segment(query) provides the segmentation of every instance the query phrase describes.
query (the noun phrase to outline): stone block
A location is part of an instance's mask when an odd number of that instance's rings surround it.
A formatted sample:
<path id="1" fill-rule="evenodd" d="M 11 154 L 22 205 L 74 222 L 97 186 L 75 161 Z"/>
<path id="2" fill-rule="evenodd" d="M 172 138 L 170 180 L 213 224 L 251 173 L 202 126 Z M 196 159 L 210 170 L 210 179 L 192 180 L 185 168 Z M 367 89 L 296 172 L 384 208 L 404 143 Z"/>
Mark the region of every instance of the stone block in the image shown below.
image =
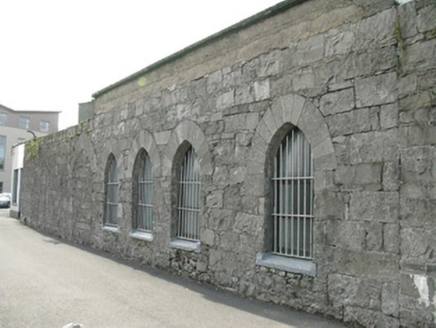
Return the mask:
<path id="1" fill-rule="evenodd" d="M 351 134 L 371 131 L 373 126 L 377 124 L 372 124 L 372 118 L 375 117 L 371 113 L 369 108 L 362 108 L 350 112 L 333 115 L 326 118 L 326 122 L 329 128 L 330 134 L 333 138 L 342 135 L 347 135 Z M 376 119 L 378 117 L 375 115 Z"/>
<path id="2" fill-rule="evenodd" d="M 315 208 L 316 216 L 324 218 L 331 217 L 340 219 L 344 219 L 345 205 L 344 195 L 342 193 L 325 190 L 318 193 L 314 200 L 315 204 Z"/>
<path id="3" fill-rule="evenodd" d="M 272 104 L 272 116 L 274 120 L 277 127 L 281 127 L 285 123 L 289 122 L 295 125 L 298 125 L 305 103 L 305 98 L 294 94 L 290 94 L 277 98 Z"/>
<path id="4" fill-rule="evenodd" d="M 415 74 L 410 74 L 399 78 L 398 89 L 398 94 L 400 98 L 411 93 L 415 92 L 417 88 L 417 75 Z"/>
<path id="5" fill-rule="evenodd" d="M 413 227 L 431 227 L 434 223 L 434 215 L 436 212 L 436 199 L 424 199 L 420 197 L 412 198 L 402 197 L 401 206 L 401 218 L 402 226 Z"/>
<path id="6" fill-rule="evenodd" d="M 236 185 L 231 185 L 227 186 L 224 190 L 223 198 L 224 202 L 224 207 L 228 209 L 239 210 L 242 204 L 240 185 L 238 184 Z"/>
<path id="7" fill-rule="evenodd" d="M 374 311 L 363 308 L 357 307 L 346 307 L 344 310 L 344 322 L 353 322 L 361 325 L 364 327 L 375 327 L 392 328 L 396 328 L 400 327 L 400 323 L 398 319 L 383 314 L 378 311 Z"/>
<path id="8" fill-rule="evenodd" d="M 217 209 L 215 208 L 210 211 L 209 217 L 207 219 L 207 224 L 208 228 L 214 231 L 227 231 L 234 224 L 235 212 L 231 210 L 225 209 Z"/>
<path id="9" fill-rule="evenodd" d="M 166 131 L 158 132 L 154 133 L 154 137 L 157 145 L 163 145 L 167 144 L 171 135 L 171 131 L 169 130 L 170 131 Z"/>
<path id="10" fill-rule="evenodd" d="M 408 2 L 398 7 L 398 13 L 399 17 L 400 27 L 401 38 L 405 39 L 413 36 L 417 34 L 417 14 L 415 8 L 415 2 Z"/>
<path id="11" fill-rule="evenodd" d="M 358 79 L 355 81 L 356 97 L 356 104 L 357 108 L 392 103 L 396 101 L 398 92 L 397 79 L 396 73 L 388 73 L 383 75 L 368 77 L 369 78 Z"/>
<path id="12" fill-rule="evenodd" d="M 224 119 L 225 133 L 233 133 L 240 132 L 246 130 L 254 130 L 257 126 L 259 122 L 259 113 L 256 112 L 252 113 L 246 113 L 233 115 L 225 117 Z"/>
<path id="13" fill-rule="evenodd" d="M 228 184 L 228 180 L 229 172 L 227 166 L 223 165 L 216 165 L 212 180 L 213 184 L 217 185 L 218 186 L 224 186 Z"/>
<path id="14" fill-rule="evenodd" d="M 408 148 L 402 151 L 401 156 L 401 175 L 404 182 L 419 185 L 417 184 L 425 185 L 428 183 L 436 183 L 436 177 L 435 175 L 436 171 L 435 167 L 436 161 L 436 148 L 427 146 L 428 147 L 416 147 Z"/>
<path id="15" fill-rule="evenodd" d="M 399 126 L 398 125 L 398 103 L 395 103 L 386 105 L 380 107 L 380 125 L 381 129 L 388 129 Z"/>
<path id="16" fill-rule="evenodd" d="M 400 123 L 404 123 L 408 124 L 412 123 L 425 124 L 430 123 L 429 114 L 431 114 L 429 109 L 425 108 L 423 108 L 415 111 L 411 111 L 403 112 L 400 113 Z"/>
<path id="17" fill-rule="evenodd" d="M 229 72 L 223 73 L 223 80 L 222 78 L 223 87 L 227 89 L 232 88 L 241 84 L 242 76 L 242 72 L 241 68 L 237 67 L 239 68 L 234 68 Z"/>
<path id="18" fill-rule="evenodd" d="M 213 230 L 209 229 L 203 229 L 201 232 L 201 240 L 202 244 L 208 245 L 211 246 L 215 246 L 215 239 L 216 241 L 215 233 Z"/>
<path id="19" fill-rule="evenodd" d="M 426 256 L 429 246 L 429 242 L 428 237 L 426 232 L 421 229 L 403 228 L 401 231 L 401 251 L 402 257 L 418 258 Z"/>
<path id="20" fill-rule="evenodd" d="M 419 299 L 419 292 L 414 282 L 414 275 L 412 274 L 402 273 L 400 276 L 400 281 L 401 295 L 403 296 L 407 296 L 415 299 Z"/>
<path id="21" fill-rule="evenodd" d="M 263 228 L 264 218 L 259 215 L 254 215 L 242 212 L 238 212 L 235 219 L 235 223 L 233 227 L 233 230 L 238 233 L 246 233 L 252 235 L 263 234 Z"/>
<path id="22" fill-rule="evenodd" d="M 280 65 L 280 60 L 282 56 L 282 51 L 277 50 L 260 56 L 260 60 L 259 71 L 257 75 L 260 77 L 264 77 L 271 76 L 279 74 L 283 65 Z"/>
<path id="23" fill-rule="evenodd" d="M 218 96 L 217 99 L 216 105 L 217 109 L 221 110 L 227 108 L 232 107 L 235 103 L 235 92 L 232 90 Z"/>
<path id="24" fill-rule="evenodd" d="M 339 166 L 334 174 L 334 180 L 336 184 L 341 184 L 343 189 L 373 190 L 377 190 L 381 189 L 381 180 L 382 164 L 378 163 L 373 164 L 361 164 L 354 166 Z"/>
<path id="25" fill-rule="evenodd" d="M 384 47 L 386 48 L 377 49 L 373 51 L 368 54 L 370 62 L 370 67 L 369 65 L 371 75 L 377 75 L 385 73 L 387 71 L 392 71 L 397 69 L 398 65 L 398 53 L 397 55 L 398 50 L 396 46 Z M 363 68 L 360 72 L 364 75 L 365 69 Z M 359 62 L 355 62 L 356 67 L 359 67 Z M 358 61 L 358 59 L 360 56 L 355 59 Z M 364 56 L 364 54 L 361 55 Z"/>
<path id="26" fill-rule="evenodd" d="M 397 222 L 399 215 L 399 196 L 398 192 L 351 192 L 350 209 L 350 219 L 358 221 L 384 222 L 393 223 Z"/>
<path id="27" fill-rule="evenodd" d="M 354 97 L 354 88 L 350 88 L 334 92 L 328 93 L 321 98 L 320 105 L 320 109 L 324 116 L 345 112 L 352 110 L 355 106 Z"/>
<path id="28" fill-rule="evenodd" d="M 305 40 L 301 41 L 297 44 L 296 51 L 294 54 L 294 61 L 297 66 L 305 66 L 309 64 L 322 59 L 324 55 L 324 37 L 321 33 L 320 35 L 316 35 Z"/>
<path id="29" fill-rule="evenodd" d="M 260 101 L 265 100 L 270 98 L 270 87 L 269 80 L 264 80 L 262 81 L 258 81 L 254 83 L 254 91 L 255 99 L 256 101 Z"/>
<path id="30" fill-rule="evenodd" d="M 365 236 L 365 249 L 369 250 L 370 251 L 381 251 L 383 244 L 383 224 L 375 222 L 365 222 L 363 226 L 364 226 Z"/>
<path id="31" fill-rule="evenodd" d="M 222 86 L 222 74 L 221 70 L 220 70 L 209 74 L 209 76 L 207 78 L 207 92 L 210 94 L 216 93 L 216 92 L 221 90 Z"/>
<path id="32" fill-rule="evenodd" d="M 425 124 L 416 124 L 414 125 L 400 126 L 399 133 L 399 141 L 402 147 L 425 146 L 432 146 L 436 145 L 436 127 L 431 125 Z"/>
<path id="33" fill-rule="evenodd" d="M 429 199 L 433 200 L 436 199 L 436 185 L 433 183 L 430 183 L 422 185 L 410 184 L 403 184 L 400 189 L 401 198 L 404 199 L 408 198 L 413 199 L 421 198 L 422 199 Z"/>
<path id="34" fill-rule="evenodd" d="M 295 72 L 293 75 L 292 82 L 293 90 L 297 91 L 307 89 L 313 88 L 315 85 L 315 76 L 311 67 L 307 67 L 309 68 L 304 68 Z"/>
<path id="35" fill-rule="evenodd" d="M 333 306 L 337 307 L 341 306 L 348 307 L 353 307 L 355 306 L 368 309 L 380 310 L 381 306 L 381 283 L 375 280 L 367 279 L 360 277 L 356 277 L 338 274 L 331 274 L 328 278 L 328 294 L 329 300 L 333 302 Z"/>
<path id="36" fill-rule="evenodd" d="M 246 104 L 254 102 L 254 97 L 253 86 L 249 84 L 245 84 L 238 86 L 235 90 L 235 104 L 237 105 Z"/>
<path id="37" fill-rule="evenodd" d="M 382 303 L 382 311 L 385 315 L 392 316 L 398 318 L 399 312 L 399 304 L 398 300 L 399 292 L 399 285 L 397 284 L 385 283 L 382 287 L 381 299 Z"/>
<path id="38" fill-rule="evenodd" d="M 387 162 L 383 163 L 382 180 L 383 190 L 386 191 L 397 191 L 399 188 L 399 164 L 396 160 L 396 162 Z"/>
<path id="39" fill-rule="evenodd" d="M 337 34 L 333 36 L 327 37 L 326 41 L 326 45 L 325 54 L 327 56 L 337 55 L 341 55 L 346 54 L 350 52 L 354 44 L 355 37 L 353 31 L 346 31 Z"/>
<path id="40" fill-rule="evenodd" d="M 250 82 L 252 81 L 258 77 L 257 75 L 260 70 L 260 60 L 259 58 L 256 58 L 244 63 L 242 67 L 241 83 L 242 82 Z"/>
<path id="41" fill-rule="evenodd" d="M 399 110 L 402 112 L 412 112 L 416 111 L 420 109 L 427 108 L 431 106 L 431 100 L 430 93 L 427 91 L 422 91 L 424 92 L 415 93 L 407 96 L 399 100 Z"/>
<path id="42" fill-rule="evenodd" d="M 405 50 L 404 55 L 400 57 L 400 62 L 404 73 L 415 73 L 420 70 L 427 70 L 432 69 L 436 67 L 436 38 L 426 41 L 422 42 L 418 42 L 409 46 Z"/>
<path id="43" fill-rule="evenodd" d="M 391 161 L 397 161 L 399 156 L 398 151 L 399 146 L 398 143 L 398 133 L 396 129 L 390 129 L 390 130 L 379 132 L 377 131 L 365 133 L 351 135 L 346 143 L 346 147 L 344 155 L 351 164 L 368 163 Z"/>
<path id="44" fill-rule="evenodd" d="M 370 16 L 383 11 L 384 10 L 391 8 L 394 4 L 394 0 L 352 0 L 353 4 L 359 7 L 364 10 L 365 17 L 366 16 Z"/>
<path id="45" fill-rule="evenodd" d="M 327 230 L 326 234 L 327 242 L 332 245 L 336 247 L 341 247 L 345 249 L 359 250 L 363 250 L 365 243 L 365 230 L 363 224 L 360 222 L 351 221 L 333 220 L 329 220 L 327 223 Z"/>
<path id="46" fill-rule="evenodd" d="M 357 24 L 355 34 L 355 45 L 354 50 L 358 50 L 372 48 L 378 48 L 387 45 L 393 44 L 396 42 L 394 34 L 396 19 L 396 9 L 389 9 L 376 14 L 375 15 L 361 21 Z"/>
<path id="47" fill-rule="evenodd" d="M 206 206 L 210 207 L 211 208 L 222 208 L 223 206 L 223 192 L 221 191 L 212 191 L 206 198 Z"/>
<path id="48" fill-rule="evenodd" d="M 399 225 L 397 224 L 384 224 L 383 229 L 383 247 L 385 252 L 393 253 L 394 254 L 398 254 L 399 252 L 400 239 L 399 234 Z"/>
<path id="49" fill-rule="evenodd" d="M 362 251 L 346 249 L 336 248 L 334 252 L 331 264 L 335 269 L 341 272 L 345 275 L 351 275 L 363 277 L 370 279 L 375 279 L 386 282 L 390 282 L 394 281 L 398 278 L 399 256 L 395 254 L 376 252 Z"/>
<path id="50" fill-rule="evenodd" d="M 418 11 L 417 22 L 418 31 L 421 33 L 434 30 L 436 29 L 436 4 L 433 3 L 433 5 L 426 6 L 422 8 Z"/>
<path id="51" fill-rule="evenodd" d="M 270 97 L 274 99 L 275 98 L 293 92 L 293 87 L 292 82 L 293 76 L 290 74 L 285 73 L 287 74 L 280 74 L 275 76 L 270 79 Z"/>
<path id="52" fill-rule="evenodd" d="M 235 167 L 230 169 L 229 175 L 230 179 L 229 184 L 236 184 L 245 181 L 247 170 L 245 166 L 241 166 L 239 167 Z"/>
<path id="53" fill-rule="evenodd" d="M 318 145 L 323 144 L 326 140 L 330 142 L 330 135 L 326 124 L 324 118 L 321 113 L 311 101 L 305 101 L 303 108 L 298 124 L 299 128 L 303 131 L 306 137 L 310 143 L 314 150 Z M 315 154 L 313 154 L 317 157 L 321 157 Z M 332 151 L 332 149 L 328 149 L 328 151 Z"/>

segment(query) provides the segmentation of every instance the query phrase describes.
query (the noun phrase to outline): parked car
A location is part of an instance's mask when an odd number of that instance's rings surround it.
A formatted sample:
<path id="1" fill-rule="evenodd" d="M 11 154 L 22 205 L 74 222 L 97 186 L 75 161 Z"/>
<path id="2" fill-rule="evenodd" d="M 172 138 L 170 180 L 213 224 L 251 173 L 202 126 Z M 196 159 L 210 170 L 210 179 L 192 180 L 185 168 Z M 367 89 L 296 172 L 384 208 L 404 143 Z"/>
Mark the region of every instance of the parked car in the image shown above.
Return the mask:
<path id="1" fill-rule="evenodd" d="M 1 193 L 0 196 L 0 208 L 10 208 L 11 200 L 11 194 L 9 193 Z"/>

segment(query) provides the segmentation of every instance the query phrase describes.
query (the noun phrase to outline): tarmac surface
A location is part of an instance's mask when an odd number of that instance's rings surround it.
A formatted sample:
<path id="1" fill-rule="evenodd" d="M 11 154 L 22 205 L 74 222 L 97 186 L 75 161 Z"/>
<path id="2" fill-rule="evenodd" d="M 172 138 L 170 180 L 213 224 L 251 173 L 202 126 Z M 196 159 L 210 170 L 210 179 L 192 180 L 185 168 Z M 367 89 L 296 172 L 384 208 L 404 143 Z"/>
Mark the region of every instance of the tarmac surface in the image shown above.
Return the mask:
<path id="1" fill-rule="evenodd" d="M 331 328 L 344 327 L 340 324 L 322 317 L 294 311 L 268 303 L 241 298 L 229 292 L 198 284 L 157 269 L 143 267 L 111 257 L 87 247 L 72 245 L 37 232 L 13 219 L 8 217 L 9 210 L 0 209 L 0 328 L 14 328 L 29 327 L 60 328 L 75 322 L 86 328 L 106 327 L 133 327 L 260 327 Z"/>

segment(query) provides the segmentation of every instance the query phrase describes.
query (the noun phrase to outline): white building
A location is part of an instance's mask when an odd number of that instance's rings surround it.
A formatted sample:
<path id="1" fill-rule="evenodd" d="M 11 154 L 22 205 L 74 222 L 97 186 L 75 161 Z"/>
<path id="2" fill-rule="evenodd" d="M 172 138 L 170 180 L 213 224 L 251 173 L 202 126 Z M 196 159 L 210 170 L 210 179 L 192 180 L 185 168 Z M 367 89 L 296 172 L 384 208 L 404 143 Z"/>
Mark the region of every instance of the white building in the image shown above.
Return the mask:
<path id="1" fill-rule="evenodd" d="M 12 195 L 10 211 L 10 216 L 15 218 L 19 218 L 20 214 L 20 196 L 21 178 L 24 160 L 25 145 L 23 142 L 12 147 L 11 151 L 12 173 L 11 179 L 12 183 L 12 190 L 11 188 Z"/>

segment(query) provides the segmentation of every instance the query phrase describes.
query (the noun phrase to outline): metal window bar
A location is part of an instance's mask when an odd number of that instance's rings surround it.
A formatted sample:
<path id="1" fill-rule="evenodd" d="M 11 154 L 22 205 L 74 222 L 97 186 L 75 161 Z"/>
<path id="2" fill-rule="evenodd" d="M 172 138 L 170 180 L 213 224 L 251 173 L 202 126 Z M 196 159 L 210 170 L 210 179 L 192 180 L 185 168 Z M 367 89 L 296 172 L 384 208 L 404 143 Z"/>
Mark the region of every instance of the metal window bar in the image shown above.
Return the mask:
<path id="1" fill-rule="evenodd" d="M 145 155 L 142 160 L 141 167 L 139 174 L 138 185 L 138 189 L 139 193 L 138 198 L 137 226 L 137 229 L 149 232 L 152 232 L 153 228 L 153 183 L 152 166 L 148 155 Z"/>
<path id="2" fill-rule="evenodd" d="M 191 147 L 187 152 L 181 166 L 179 186 L 178 222 L 178 226 L 177 237 L 183 239 L 197 241 L 199 240 L 199 224 L 200 202 L 200 189 L 201 185 L 200 180 L 200 169 L 194 149 Z"/>
<path id="3" fill-rule="evenodd" d="M 272 179 L 273 185 L 273 211 L 272 215 L 273 219 L 273 252 L 280 255 L 308 259 L 312 258 L 313 222 L 313 160 L 311 150 L 311 146 L 301 131 L 297 129 L 293 129 L 284 138 L 278 150 L 274 163 L 274 175 Z"/>
<path id="4" fill-rule="evenodd" d="M 112 158 L 110 165 L 109 171 L 108 173 L 107 190 L 106 209 L 106 213 L 105 224 L 110 225 L 117 225 L 117 218 L 118 196 L 118 189 L 119 185 L 118 181 L 118 177 L 116 161 Z"/>

